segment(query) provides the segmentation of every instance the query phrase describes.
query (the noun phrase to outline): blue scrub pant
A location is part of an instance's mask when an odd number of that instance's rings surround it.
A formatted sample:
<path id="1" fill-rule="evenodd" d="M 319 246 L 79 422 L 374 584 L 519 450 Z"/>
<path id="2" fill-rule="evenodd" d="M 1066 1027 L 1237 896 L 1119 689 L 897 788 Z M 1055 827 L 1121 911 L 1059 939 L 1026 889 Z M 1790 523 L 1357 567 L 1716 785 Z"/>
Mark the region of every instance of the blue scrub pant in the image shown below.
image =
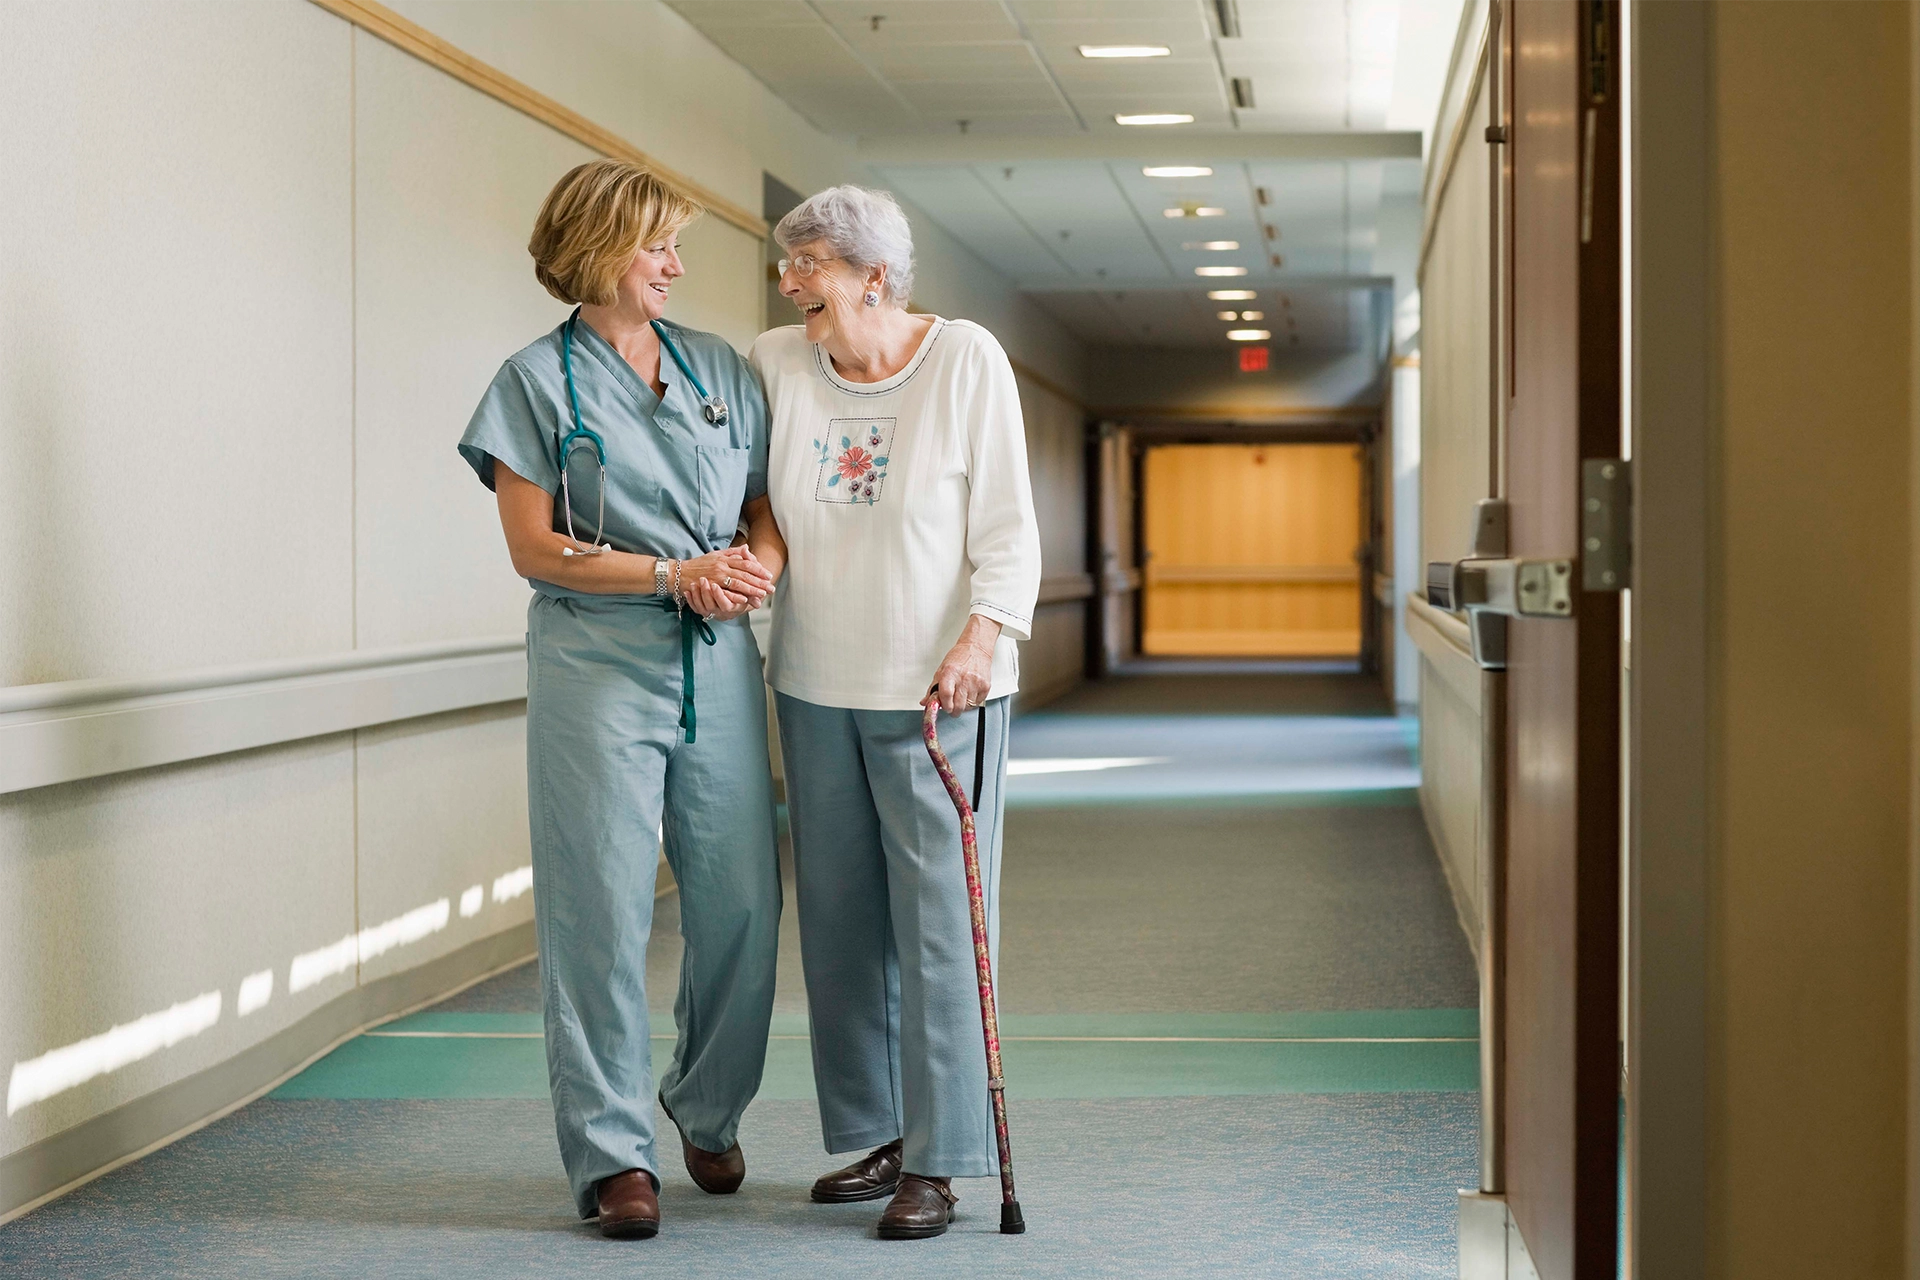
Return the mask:
<path id="1" fill-rule="evenodd" d="M 597 1213 L 596 1183 L 613 1174 L 637 1167 L 657 1176 L 653 1079 L 645 974 L 660 843 L 680 890 L 684 955 L 675 1009 L 679 1043 L 659 1088 L 688 1138 L 706 1151 L 726 1151 L 761 1080 L 771 1015 L 781 900 L 761 658 L 745 620 L 714 624 L 715 645 L 695 644 L 698 739 L 689 745 L 681 728 L 681 629 L 675 613 L 650 604 L 535 596 L 529 611 L 528 765 L 535 902 L 549 1072 L 561 1155 L 581 1216 Z"/>
<path id="2" fill-rule="evenodd" d="M 957 814 L 925 750 L 919 711 L 872 711 L 825 707 L 777 694 L 817 1094 L 826 1151 L 847 1152 L 903 1138 L 905 1171 L 932 1177 L 979 1177 L 998 1172 L 968 899 Z M 997 960 L 1000 851 L 1009 708 L 1003 697 L 986 706 L 985 767 L 976 831 L 992 956 Z M 943 750 L 971 797 L 980 713 L 956 717 L 941 715 L 937 726 Z"/>

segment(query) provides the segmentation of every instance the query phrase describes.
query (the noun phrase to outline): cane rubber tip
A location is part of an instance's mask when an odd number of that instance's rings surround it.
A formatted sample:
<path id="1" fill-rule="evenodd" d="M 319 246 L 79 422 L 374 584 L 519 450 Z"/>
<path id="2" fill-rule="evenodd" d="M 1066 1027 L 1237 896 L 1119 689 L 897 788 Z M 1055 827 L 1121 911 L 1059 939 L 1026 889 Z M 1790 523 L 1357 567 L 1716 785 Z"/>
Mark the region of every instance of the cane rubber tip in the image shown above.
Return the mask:
<path id="1" fill-rule="evenodd" d="M 1017 1201 L 1003 1202 L 1000 1230 L 1001 1234 L 1024 1234 L 1026 1227 L 1020 1205 Z"/>

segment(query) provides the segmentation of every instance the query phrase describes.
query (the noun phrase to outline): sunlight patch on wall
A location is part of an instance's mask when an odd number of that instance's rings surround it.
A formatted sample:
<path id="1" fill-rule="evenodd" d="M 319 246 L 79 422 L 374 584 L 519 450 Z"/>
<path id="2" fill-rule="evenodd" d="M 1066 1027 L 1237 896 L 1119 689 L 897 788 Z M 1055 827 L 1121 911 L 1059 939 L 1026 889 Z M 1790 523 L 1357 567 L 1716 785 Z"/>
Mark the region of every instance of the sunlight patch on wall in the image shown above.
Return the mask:
<path id="1" fill-rule="evenodd" d="M 142 1059 L 213 1027 L 220 1017 L 223 997 L 217 989 L 125 1024 L 117 1025 L 100 1034 L 12 1066 L 7 1097 L 7 1114 Z"/>
<path id="2" fill-rule="evenodd" d="M 241 983 L 236 1003 L 237 1015 L 244 1017 L 264 1006 L 270 1000 L 274 984 L 274 973 L 271 968 L 247 976 Z"/>
<path id="3" fill-rule="evenodd" d="M 531 890 L 533 883 L 532 868 L 528 865 L 494 879 L 492 886 L 492 899 L 496 904 L 507 902 Z"/>
<path id="4" fill-rule="evenodd" d="M 313 951 L 295 957 L 290 967 L 288 991 L 296 993 L 396 947 L 417 941 L 446 927 L 451 914 L 450 899 L 442 899 Z"/>

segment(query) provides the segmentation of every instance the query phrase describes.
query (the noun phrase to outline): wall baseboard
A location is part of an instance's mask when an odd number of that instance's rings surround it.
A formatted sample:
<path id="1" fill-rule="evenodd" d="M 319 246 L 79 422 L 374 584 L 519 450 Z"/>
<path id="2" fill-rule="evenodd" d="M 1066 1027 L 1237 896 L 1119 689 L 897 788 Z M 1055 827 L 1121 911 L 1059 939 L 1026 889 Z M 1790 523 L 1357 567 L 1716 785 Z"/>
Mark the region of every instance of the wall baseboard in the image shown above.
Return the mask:
<path id="1" fill-rule="evenodd" d="M 288 1027 L 230 1059 L 0 1158 L 0 1225 L 18 1217 L 100 1176 L 185 1136 L 255 1100 L 351 1036 L 532 958 L 535 950 L 533 924 L 526 922 L 405 972 L 382 978 L 345 993 Z"/>

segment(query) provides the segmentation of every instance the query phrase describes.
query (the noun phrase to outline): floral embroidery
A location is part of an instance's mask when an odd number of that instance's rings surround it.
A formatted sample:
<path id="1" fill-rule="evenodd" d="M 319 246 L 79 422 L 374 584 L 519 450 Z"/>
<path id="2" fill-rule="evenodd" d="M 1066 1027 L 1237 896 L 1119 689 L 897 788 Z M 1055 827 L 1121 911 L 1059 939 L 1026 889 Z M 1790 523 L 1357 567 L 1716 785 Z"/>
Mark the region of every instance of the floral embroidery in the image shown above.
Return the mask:
<path id="1" fill-rule="evenodd" d="M 874 457 L 859 446 L 852 446 L 840 455 L 836 465 L 841 477 L 847 480 L 857 482 L 874 469 L 875 462 Z"/>
<path id="2" fill-rule="evenodd" d="M 872 505 L 878 501 L 887 474 L 889 446 L 897 420 L 892 418 L 870 419 L 833 419 L 827 437 L 812 441 L 818 457 L 819 475 L 816 484 L 816 499 L 823 502 Z"/>

